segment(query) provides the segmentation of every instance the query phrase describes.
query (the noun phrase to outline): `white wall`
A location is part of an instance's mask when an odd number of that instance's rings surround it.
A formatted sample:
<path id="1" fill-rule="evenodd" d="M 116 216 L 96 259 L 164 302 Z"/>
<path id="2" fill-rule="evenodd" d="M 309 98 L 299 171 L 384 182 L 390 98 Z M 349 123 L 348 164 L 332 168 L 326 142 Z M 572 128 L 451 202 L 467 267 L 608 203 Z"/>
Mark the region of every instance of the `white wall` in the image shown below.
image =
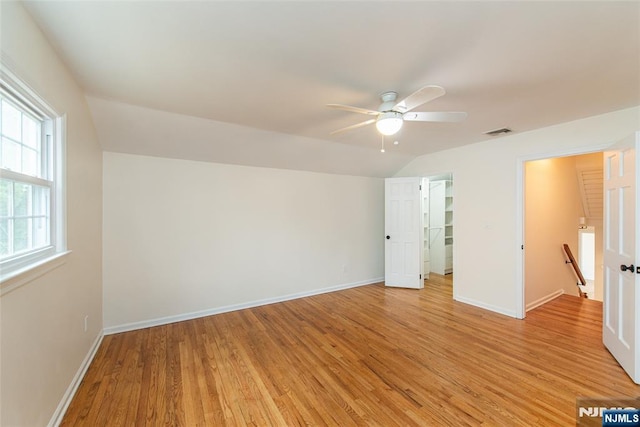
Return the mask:
<path id="1" fill-rule="evenodd" d="M 578 296 L 577 280 L 571 266 L 565 263 L 566 257 L 562 245 L 568 244 L 574 256 L 578 257 L 578 229 L 579 217 L 584 216 L 576 169 L 576 156 L 569 156 L 527 162 L 525 166 L 525 239 L 527 246 L 525 253 L 525 303 L 527 309 L 531 309 L 563 293 Z"/>
<path id="2" fill-rule="evenodd" d="M 400 171 L 396 176 L 426 176 L 444 172 L 453 172 L 455 181 L 454 263 L 455 267 L 454 298 L 509 315 L 515 316 L 522 299 L 517 289 L 523 283 L 517 266 L 522 265 L 520 245 L 524 243 L 517 227 L 518 209 L 522 209 L 522 202 L 517 199 L 519 188 L 517 172 L 523 161 L 596 150 L 604 144 L 612 143 L 640 129 L 640 107 L 628 109 L 520 134 L 516 134 L 419 157 Z"/>
<path id="3" fill-rule="evenodd" d="M 102 168 L 101 151 L 83 95 L 71 76 L 19 2 L 2 2 L 0 33 L 2 61 L 6 64 L 59 112 L 67 114 L 67 224 L 68 246 L 73 252 L 67 257 L 64 265 L 0 297 L 1 311 L 0 365 L 1 411 L 0 424 L 4 426 L 45 426 L 51 419 L 87 355 L 102 334 L 101 227 L 102 203 L 101 186 Z M 89 329 L 84 333 L 84 318 L 89 315 Z"/>
<path id="4" fill-rule="evenodd" d="M 380 179 L 219 164 L 104 152 L 104 324 L 107 332 L 130 329 L 318 291 L 328 288 L 375 282 L 383 278 L 383 199 L 384 181 Z"/>

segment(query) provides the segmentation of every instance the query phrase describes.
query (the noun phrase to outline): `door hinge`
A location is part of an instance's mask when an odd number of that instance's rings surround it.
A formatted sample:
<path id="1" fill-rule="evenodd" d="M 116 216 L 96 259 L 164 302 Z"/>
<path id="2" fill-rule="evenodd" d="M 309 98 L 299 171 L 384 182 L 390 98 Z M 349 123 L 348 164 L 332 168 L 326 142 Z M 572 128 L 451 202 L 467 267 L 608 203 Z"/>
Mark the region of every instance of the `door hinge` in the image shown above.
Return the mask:
<path id="1" fill-rule="evenodd" d="M 422 185 L 419 185 L 419 189 L 421 192 L 422 188 Z"/>
<path id="2" fill-rule="evenodd" d="M 422 279 L 422 274 L 420 274 L 420 279 Z"/>

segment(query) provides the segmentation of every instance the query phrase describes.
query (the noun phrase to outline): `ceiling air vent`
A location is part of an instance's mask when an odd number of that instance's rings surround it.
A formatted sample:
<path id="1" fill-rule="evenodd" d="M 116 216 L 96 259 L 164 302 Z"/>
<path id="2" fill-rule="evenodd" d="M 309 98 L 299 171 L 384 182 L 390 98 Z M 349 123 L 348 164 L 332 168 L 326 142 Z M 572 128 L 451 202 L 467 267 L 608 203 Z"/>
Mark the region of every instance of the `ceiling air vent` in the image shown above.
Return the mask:
<path id="1" fill-rule="evenodd" d="M 501 128 L 494 130 L 485 132 L 485 135 L 494 136 L 496 136 L 511 133 L 512 131 L 511 129 L 507 128 Z"/>

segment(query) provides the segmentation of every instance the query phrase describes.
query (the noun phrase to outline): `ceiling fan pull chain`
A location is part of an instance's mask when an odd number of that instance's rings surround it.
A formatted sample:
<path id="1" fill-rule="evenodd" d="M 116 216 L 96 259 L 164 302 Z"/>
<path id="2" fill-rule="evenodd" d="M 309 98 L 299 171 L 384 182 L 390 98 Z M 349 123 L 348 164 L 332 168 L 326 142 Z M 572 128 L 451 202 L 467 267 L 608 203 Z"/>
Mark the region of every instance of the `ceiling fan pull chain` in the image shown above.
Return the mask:
<path id="1" fill-rule="evenodd" d="M 382 142 L 381 143 L 381 148 L 380 152 L 383 153 L 385 152 L 384 143 L 384 135 L 381 135 Z"/>

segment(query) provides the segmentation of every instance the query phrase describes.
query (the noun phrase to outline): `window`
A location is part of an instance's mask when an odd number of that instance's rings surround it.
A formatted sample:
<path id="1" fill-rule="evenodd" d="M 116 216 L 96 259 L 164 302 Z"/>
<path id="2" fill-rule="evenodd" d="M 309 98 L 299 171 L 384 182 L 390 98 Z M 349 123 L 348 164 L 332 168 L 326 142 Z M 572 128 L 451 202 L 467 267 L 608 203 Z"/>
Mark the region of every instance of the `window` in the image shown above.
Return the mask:
<path id="1" fill-rule="evenodd" d="M 0 268 L 2 281 L 66 251 L 64 231 L 62 162 L 63 146 L 63 119 L 58 115 L 35 93 L 6 69 L 2 69 L 0 76 Z"/>

